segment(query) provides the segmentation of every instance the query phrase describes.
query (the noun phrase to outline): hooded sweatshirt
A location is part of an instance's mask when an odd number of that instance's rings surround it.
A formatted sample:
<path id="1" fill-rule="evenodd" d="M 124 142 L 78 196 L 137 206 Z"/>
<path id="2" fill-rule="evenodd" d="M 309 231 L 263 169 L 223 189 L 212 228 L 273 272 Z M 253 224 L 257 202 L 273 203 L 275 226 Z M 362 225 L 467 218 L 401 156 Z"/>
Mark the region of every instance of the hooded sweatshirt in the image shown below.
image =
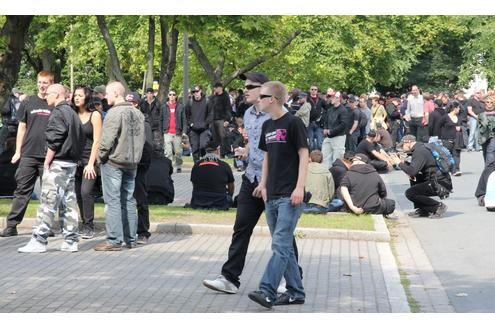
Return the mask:
<path id="1" fill-rule="evenodd" d="M 369 164 L 355 164 L 351 166 L 341 182 L 341 186 L 346 186 L 348 189 L 352 200 L 355 206 L 361 208 L 366 212 L 370 211 L 380 206 L 380 198 L 385 198 L 387 194 L 385 185 L 382 179 L 374 168 Z"/>
<path id="2" fill-rule="evenodd" d="M 311 198 L 309 203 L 318 205 L 323 207 L 327 207 L 334 194 L 334 184 L 332 176 L 326 166 L 320 163 L 313 162 L 308 164 L 308 169 L 305 189 L 312 194 Z"/>

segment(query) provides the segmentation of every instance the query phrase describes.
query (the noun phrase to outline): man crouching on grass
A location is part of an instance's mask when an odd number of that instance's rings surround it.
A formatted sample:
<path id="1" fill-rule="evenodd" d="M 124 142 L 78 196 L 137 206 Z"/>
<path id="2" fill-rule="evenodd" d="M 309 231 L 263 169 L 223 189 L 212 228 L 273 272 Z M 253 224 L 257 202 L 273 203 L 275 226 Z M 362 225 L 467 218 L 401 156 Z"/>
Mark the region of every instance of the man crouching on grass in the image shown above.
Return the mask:
<path id="1" fill-rule="evenodd" d="M 262 85 L 259 98 L 259 104 L 262 110 L 270 115 L 271 119 L 263 123 L 259 148 L 265 152 L 264 156 L 261 181 L 252 194 L 257 197 L 262 197 L 265 202 L 265 214 L 272 238 L 272 255 L 267 265 L 259 286 L 259 290 L 249 293 L 250 299 L 265 307 L 270 308 L 275 305 L 303 304 L 305 300 L 305 294 L 293 246 L 293 235 L 298 221 L 302 212 L 302 204 L 304 196 L 304 186 L 307 173 L 309 152 L 306 128 L 300 119 L 292 115 L 283 107 L 287 97 L 287 92 L 283 84 L 277 81 L 271 81 Z M 277 297 L 277 288 L 283 276 L 286 281 L 286 292 Z"/>
<path id="2" fill-rule="evenodd" d="M 75 175 L 77 163 L 80 159 L 84 148 L 85 140 L 80 119 L 76 113 L 66 102 L 66 92 L 65 87 L 59 84 L 48 86 L 46 99 L 49 106 L 55 106 L 50 116 L 46 129 L 47 152 L 44 163 L 44 172 L 42 178 L 40 204 L 38 208 L 36 225 L 33 229 L 33 236 L 27 245 L 17 250 L 22 253 L 41 253 L 46 252 L 47 238 L 54 221 L 54 217 L 57 210 L 63 223 L 63 231 L 64 241 L 60 249 L 61 251 L 72 252 L 78 251 L 78 210 L 75 189 Z"/>

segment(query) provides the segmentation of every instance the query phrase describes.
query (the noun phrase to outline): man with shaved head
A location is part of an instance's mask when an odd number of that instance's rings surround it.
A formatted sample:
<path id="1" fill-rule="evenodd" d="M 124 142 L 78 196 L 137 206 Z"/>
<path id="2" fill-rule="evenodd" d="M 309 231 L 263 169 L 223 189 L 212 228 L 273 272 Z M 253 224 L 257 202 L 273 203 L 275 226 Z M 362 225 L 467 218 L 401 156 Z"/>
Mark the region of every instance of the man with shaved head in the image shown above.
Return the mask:
<path id="1" fill-rule="evenodd" d="M 1 237 L 9 237 L 18 235 L 16 226 L 21 223 L 30 200 L 37 178 L 42 174 L 45 155 L 45 131 L 52 108 L 46 103 L 47 89 L 54 82 L 54 77 L 52 73 L 47 71 L 38 72 L 37 81 L 38 94 L 28 97 L 20 104 L 17 116 L 19 123 L 16 140 L 16 149 L 11 161 L 14 164 L 20 162 L 15 175 L 16 182 L 16 186 L 10 212 L 6 218 L 6 227 L 0 234 Z"/>
<path id="2" fill-rule="evenodd" d="M 136 201 L 133 195 L 135 187 L 135 179 L 138 165 L 141 159 L 145 140 L 144 115 L 131 103 L 124 100 L 125 89 L 121 82 L 110 82 L 106 88 L 106 97 L 108 104 L 113 106 L 107 113 L 103 125 L 103 131 L 98 154 L 98 161 L 101 166 L 103 194 L 106 206 L 105 211 L 105 220 L 107 240 L 95 247 L 95 251 L 121 251 L 124 242 L 127 247 L 132 249 L 136 244 L 137 222 L 137 214 Z"/>
<path id="3" fill-rule="evenodd" d="M 27 245 L 17 250 L 22 253 L 41 253 L 46 252 L 47 238 L 54 221 L 55 213 L 59 212 L 59 218 L 63 223 L 63 233 L 64 241 L 59 250 L 67 252 L 78 252 L 78 210 L 75 189 L 75 175 L 77 164 L 81 158 L 85 143 L 85 138 L 79 117 L 66 101 L 67 93 L 66 88 L 60 84 L 53 84 L 46 90 L 46 98 L 48 106 L 55 106 L 50 116 L 45 132 L 47 152 L 44 161 L 44 173 L 42 179 L 42 187 L 39 207 L 37 213 L 37 220 L 32 237 Z"/>

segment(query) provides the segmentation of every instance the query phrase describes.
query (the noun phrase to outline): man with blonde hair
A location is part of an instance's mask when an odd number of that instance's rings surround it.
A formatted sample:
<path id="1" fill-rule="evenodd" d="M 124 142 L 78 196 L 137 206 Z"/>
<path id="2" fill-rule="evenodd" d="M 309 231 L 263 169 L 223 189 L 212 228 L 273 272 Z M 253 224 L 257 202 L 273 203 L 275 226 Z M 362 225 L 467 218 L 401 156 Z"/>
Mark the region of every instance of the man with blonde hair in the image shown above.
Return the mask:
<path id="1" fill-rule="evenodd" d="M 17 117 L 19 121 L 16 140 L 16 149 L 11 161 L 14 164 L 20 160 L 19 165 L 15 176 L 17 185 L 15 190 L 10 212 L 6 218 L 6 227 L 0 234 L 1 237 L 8 237 L 18 235 L 16 226 L 22 222 L 26 210 L 37 179 L 43 172 L 43 166 L 45 155 L 45 146 L 46 138 L 45 131 L 52 108 L 47 103 L 46 99 L 48 87 L 54 82 L 54 76 L 51 72 L 45 71 L 38 72 L 37 81 L 38 93 L 25 99 L 20 105 L 17 113 Z"/>
<path id="2" fill-rule="evenodd" d="M 259 286 L 259 290 L 249 293 L 249 298 L 255 302 L 270 309 L 273 305 L 304 304 L 305 294 L 293 245 L 293 235 L 302 210 L 302 206 L 308 163 L 308 142 L 306 129 L 301 120 L 288 113 L 284 106 L 287 95 L 287 91 L 282 83 L 277 81 L 270 81 L 261 86 L 259 98 L 259 104 L 262 110 L 270 115 L 270 119 L 263 124 L 259 148 L 265 152 L 264 156 L 261 181 L 252 194 L 257 197 L 261 197 L 265 202 L 265 212 L 268 224 L 272 237 L 272 255 L 267 265 Z M 286 280 L 286 292 L 277 297 L 277 288 L 283 276 Z"/>
<path id="3" fill-rule="evenodd" d="M 81 158 L 86 140 L 79 117 L 66 101 L 67 92 L 64 86 L 60 84 L 53 84 L 47 88 L 46 100 L 49 106 L 55 106 L 50 116 L 46 129 L 46 140 L 47 152 L 44 162 L 44 172 L 42 180 L 42 187 L 39 207 L 37 213 L 37 220 L 32 237 L 26 246 L 17 250 L 22 253 L 41 253 L 46 252 L 47 239 L 54 221 L 55 213 L 59 211 L 59 217 L 63 224 L 63 231 L 64 241 L 59 250 L 73 253 L 78 251 L 78 210 L 75 189 L 75 176 L 77 165 Z"/>

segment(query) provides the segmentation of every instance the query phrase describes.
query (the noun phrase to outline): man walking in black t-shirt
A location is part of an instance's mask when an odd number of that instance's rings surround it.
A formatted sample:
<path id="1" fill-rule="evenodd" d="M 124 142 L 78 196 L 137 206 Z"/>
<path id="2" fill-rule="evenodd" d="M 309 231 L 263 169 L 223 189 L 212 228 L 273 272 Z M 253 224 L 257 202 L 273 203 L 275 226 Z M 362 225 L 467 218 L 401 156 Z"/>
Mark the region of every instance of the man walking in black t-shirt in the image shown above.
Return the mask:
<path id="1" fill-rule="evenodd" d="M 302 212 L 302 204 L 304 196 L 304 187 L 307 171 L 309 154 L 307 132 L 304 125 L 300 119 L 289 114 L 283 107 L 288 94 L 283 84 L 277 81 L 264 83 L 260 91 L 260 106 L 262 110 L 270 115 L 271 119 L 263 123 L 259 148 L 265 152 L 264 156 L 261 180 L 253 195 L 257 197 L 262 197 L 265 202 L 265 210 L 267 222 L 272 236 L 272 255 L 267 265 L 259 286 L 259 290 L 249 293 L 250 299 L 265 307 L 270 308 L 274 305 L 303 304 L 305 300 L 305 294 L 293 245 L 293 236 L 297 223 Z M 283 276 L 286 280 L 286 292 L 277 297 L 277 288 Z"/>
<path id="2" fill-rule="evenodd" d="M 16 141 L 16 150 L 11 162 L 15 163 L 21 160 L 15 176 L 17 185 L 12 203 L 11 210 L 6 219 L 6 228 L 1 232 L 0 236 L 4 237 L 17 236 L 17 231 L 16 226 L 22 221 L 35 185 L 36 179 L 42 175 L 46 149 L 46 139 L 45 132 L 49 117 L 53 108 L 47 104 L 46 97 L 48 88 L 54 81 L 54 76 L 51 72 L 45 71 L 38 72 L 37 80 L 38 94 L 27 98 L 21 104 L 17 113 L 19 122 Z"/>

